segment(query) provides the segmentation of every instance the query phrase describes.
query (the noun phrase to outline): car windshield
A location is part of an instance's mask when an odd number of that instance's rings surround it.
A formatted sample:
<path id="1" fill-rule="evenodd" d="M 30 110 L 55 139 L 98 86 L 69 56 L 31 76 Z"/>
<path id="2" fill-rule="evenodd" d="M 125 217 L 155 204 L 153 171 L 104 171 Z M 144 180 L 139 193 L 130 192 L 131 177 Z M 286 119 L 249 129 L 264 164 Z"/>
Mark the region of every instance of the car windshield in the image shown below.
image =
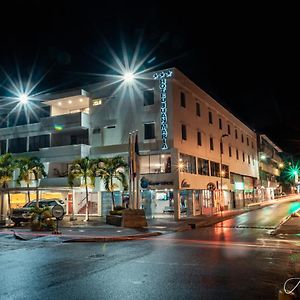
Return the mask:
<path id="1" fill-rule="evenodd" d="M 44 207 L 49 206 L 53 206 L 57 204 L 59 204 L 54 200 L 40 200 L 39 203 L 39 207 L 43 208 Z M 36 203 L 36 201 L 32 201 L 29 203 L 28 203 L 23 207 L 35 207 Z"/>

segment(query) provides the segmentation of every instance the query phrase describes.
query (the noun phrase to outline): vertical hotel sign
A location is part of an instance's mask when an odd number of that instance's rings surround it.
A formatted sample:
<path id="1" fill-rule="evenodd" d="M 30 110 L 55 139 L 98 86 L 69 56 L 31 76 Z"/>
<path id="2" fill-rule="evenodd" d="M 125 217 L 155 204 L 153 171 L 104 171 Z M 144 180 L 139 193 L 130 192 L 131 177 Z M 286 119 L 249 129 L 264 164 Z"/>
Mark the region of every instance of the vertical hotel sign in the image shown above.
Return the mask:
<path id="1" fill-rule="evenodd" d="M 169 148 L 167 142 L 168 132 L 168 128 L 167 107 L 167 78 L 173 77 L 172 76 L 173 72 L 170 70 L 166 70 L 168 71 L 164 71 L 157 73 L 154 74 L 153 77 L 155 80 L 159 80 L 160 98 L 161 103 L 161 107 L 160 112 L 161 112 L 160 116 L 161 122 L 161 130 L 162 146 L 162 150 L 165 150 Z"/>

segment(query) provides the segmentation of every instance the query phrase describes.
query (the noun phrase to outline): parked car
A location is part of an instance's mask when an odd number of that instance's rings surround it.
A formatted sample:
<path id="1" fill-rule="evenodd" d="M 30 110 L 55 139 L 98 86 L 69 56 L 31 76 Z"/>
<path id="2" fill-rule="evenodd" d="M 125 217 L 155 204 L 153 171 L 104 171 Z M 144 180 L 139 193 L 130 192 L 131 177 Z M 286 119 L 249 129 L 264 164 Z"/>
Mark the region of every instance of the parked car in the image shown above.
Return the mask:
<path id="1" fill-rule="evenodd" d="M 35 206 L 36 205 L 36 201 L 31 201 L 23 206 L 22 208 L 17 208 L 12 210 L 11 216 L 11 220 L 15 223 L 16 226 L 21 224 L 19 223 L 23 222 L 29 222 L 31 218 L 32 214 L 32 210 Z M 42 199 L 38 202 L 40 208 L 49 207 L 51 210 L 55 205 L 59 205 L 63 207 L 64 211 L 65 214 L 66 212 L 66 205 L 63 200 L 57 199 Z"/>

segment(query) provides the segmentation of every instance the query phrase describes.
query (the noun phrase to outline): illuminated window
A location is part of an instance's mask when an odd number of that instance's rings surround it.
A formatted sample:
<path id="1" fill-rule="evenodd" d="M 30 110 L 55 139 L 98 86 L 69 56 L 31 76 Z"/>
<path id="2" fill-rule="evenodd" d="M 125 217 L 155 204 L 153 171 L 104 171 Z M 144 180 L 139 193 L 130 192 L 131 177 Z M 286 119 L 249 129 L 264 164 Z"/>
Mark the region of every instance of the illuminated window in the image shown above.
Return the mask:
<path id="1" fill-rule="evenodd" d="M 102 100 L 100 99 L 95 99 L 92 101 L 93 105 L 93 106 L 97 106 L 102 104 Z"/>

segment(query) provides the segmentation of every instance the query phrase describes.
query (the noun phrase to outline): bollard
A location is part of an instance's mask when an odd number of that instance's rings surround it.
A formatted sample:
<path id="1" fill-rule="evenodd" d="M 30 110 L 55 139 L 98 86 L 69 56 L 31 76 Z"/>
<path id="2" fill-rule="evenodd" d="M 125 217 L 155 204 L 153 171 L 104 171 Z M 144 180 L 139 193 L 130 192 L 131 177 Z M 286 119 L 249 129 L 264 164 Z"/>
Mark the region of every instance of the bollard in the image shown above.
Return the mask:
<path id="1" fill-rule="evenodd" d="M 286 294 L 283 290 L 279 290 L 278 296 L 278 300 L 295 300 L 296 298 L 296 297 L 295 293 Z"/>

